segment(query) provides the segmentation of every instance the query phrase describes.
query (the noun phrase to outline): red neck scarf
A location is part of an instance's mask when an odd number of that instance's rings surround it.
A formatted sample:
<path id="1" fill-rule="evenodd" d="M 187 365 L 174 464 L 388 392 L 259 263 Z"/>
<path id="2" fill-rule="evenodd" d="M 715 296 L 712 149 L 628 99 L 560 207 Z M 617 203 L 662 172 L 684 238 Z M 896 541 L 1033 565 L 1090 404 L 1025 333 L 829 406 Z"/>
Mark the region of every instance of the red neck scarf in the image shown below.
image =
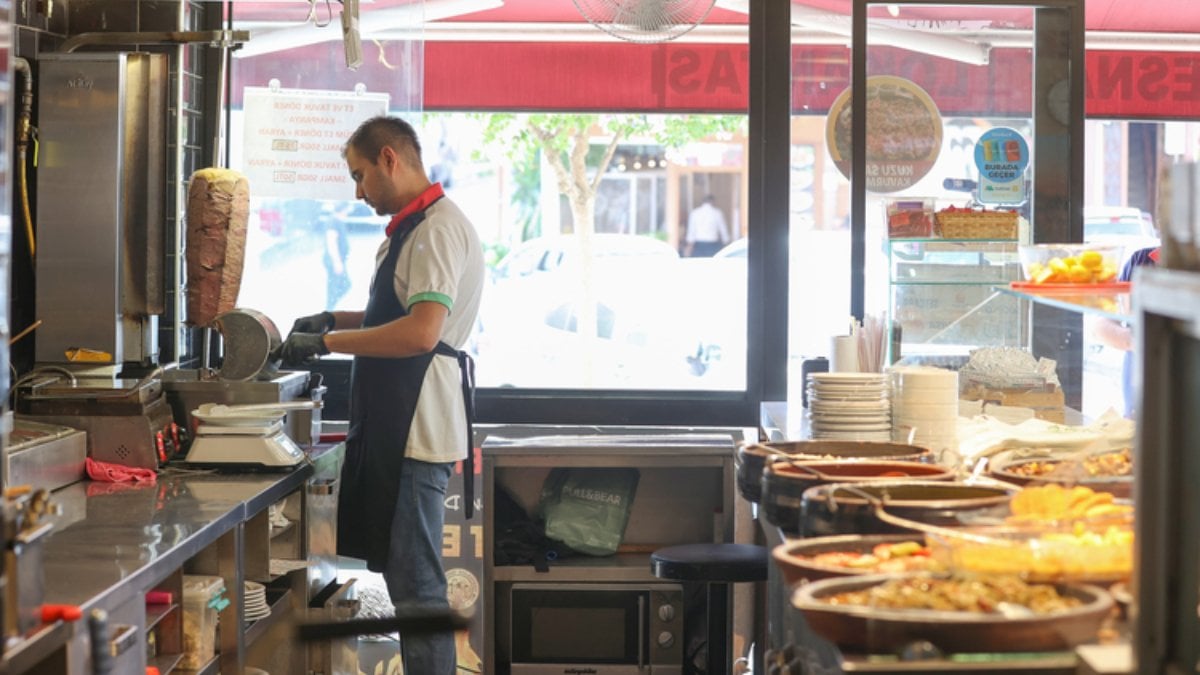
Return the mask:
<path id="1" fill-rule="evenodd" d="M 440 183 L 433 183 L 399 212 L 392 217 L 385 231 L 386 235 L 390 237 L 403 221 L 413 214 L 426 209 L 445 194 Z"/>

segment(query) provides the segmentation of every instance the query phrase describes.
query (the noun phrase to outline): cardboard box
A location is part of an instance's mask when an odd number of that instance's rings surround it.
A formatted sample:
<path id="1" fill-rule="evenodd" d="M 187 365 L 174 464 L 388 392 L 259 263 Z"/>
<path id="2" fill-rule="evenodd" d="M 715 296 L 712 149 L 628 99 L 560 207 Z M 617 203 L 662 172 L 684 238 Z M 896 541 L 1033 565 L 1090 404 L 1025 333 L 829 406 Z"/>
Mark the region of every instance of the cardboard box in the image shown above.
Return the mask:
<path id="1" fill-rule="evenodd" d="M 1033 409 L 1037 418 L 1056 423 L 1065 423 L 1065 397 L 1063 391 L 1055 385 L 1049 384 L 1041 388 L 1026 388 L 1016 389 L 987 387 L 977 384 L 967 385 L 960 397 L 965 400 L 978 401 L 1004 406 L 1013 406 Z"/>

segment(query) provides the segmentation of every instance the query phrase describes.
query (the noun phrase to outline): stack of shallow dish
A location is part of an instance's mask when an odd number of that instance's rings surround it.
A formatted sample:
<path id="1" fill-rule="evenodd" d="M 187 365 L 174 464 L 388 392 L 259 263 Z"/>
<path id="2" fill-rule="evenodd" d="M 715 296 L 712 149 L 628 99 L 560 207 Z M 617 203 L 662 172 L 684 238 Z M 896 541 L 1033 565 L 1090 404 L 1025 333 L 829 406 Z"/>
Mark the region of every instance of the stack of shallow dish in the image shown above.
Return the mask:
<path id="1" fill-rule="evenodd" d="M 251 581 L 244 581 L 244 621 L 251 622 L 265 618 L 271 614 L 271 610 L 266 598 L 266 590 L 263 584 Z"/>
<path id="2" fill-rule="evenodd" d="M 826 373 L 810 373 L 807 385 L 809 406 L 808 412 L 812 438 L 819 439 L 869 441 L 888 441 L 892 439 L 890 388 L 886 375 L 878 373 L 830 372 Z"/>
<path id="3" fill-rule="evenodd" d="M 947 450 L 957 451 L 958 385 L 958 372 L 946 369 L 924 366 L 904 366 L 891 369 L 891 419 L 893 440 L 928 447 L 937 454 Z"/>

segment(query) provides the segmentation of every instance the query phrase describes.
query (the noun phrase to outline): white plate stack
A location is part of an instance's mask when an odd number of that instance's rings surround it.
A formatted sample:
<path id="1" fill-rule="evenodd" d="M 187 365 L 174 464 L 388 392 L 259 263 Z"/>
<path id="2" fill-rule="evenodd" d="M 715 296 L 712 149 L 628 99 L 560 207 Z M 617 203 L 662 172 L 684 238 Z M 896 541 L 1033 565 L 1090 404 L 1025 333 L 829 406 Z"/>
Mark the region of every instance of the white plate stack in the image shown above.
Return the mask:
<path id="1" fill-rule="evenodd" d="M 892 441 L 927 447 L 937 453 L 948 450 L 957 452 L 958 388 L 958 372 L 930 366 L 902 366 L 891 369 Z"/>
<path id="2" fill-rule="evenodd" d="M 872 441 L 891 441 L 891 408 L 887 375 L 877 373 L 831 372 L 827 373 L 810 373 L 807 385 L 809 425 L 813 439 Z"/>
<path id="3" fill-rule="evenodd" d="M 244 621 L 251 622 L 265 618 L 271 614 L 271 610 L 266 598 L 266 590 L 263 584 L 251 581 L 244 581 Z"/>

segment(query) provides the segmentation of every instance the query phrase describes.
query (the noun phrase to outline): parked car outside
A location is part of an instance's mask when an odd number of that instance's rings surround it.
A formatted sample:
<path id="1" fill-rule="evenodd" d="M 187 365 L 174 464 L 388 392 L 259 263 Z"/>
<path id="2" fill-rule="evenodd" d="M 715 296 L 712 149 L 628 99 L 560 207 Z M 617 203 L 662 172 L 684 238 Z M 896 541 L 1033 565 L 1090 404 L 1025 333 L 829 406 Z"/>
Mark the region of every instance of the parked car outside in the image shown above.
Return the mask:
<path id="1" fill-rule="evenodd" d="M 730 242 L 711 257 L 716 258 L 740 258 L 744 259 L 748 257 L 748 240 L 745 236 Z"/>
<path id="2" fill-rule="evenodd" d="M 485 294 L 484 301 L 494 310 L 485 316 L 475 342 L 478 355 L 477 380 L 481 386 L 555 388 L 655 389 L 666 388 L 694 389 L 700 386 L 688 361 L 700 344 L 682 320 L 683 307 L 674 301 L 674 284 L 668 282 L 674 269 L 661 270 L 652 277 L 643 261 L 619 263 L 597 261 L 589 284 L 561 277 L 520 298 L 504 298 L 503 310 Z M 594 307 L 590 330 L 582 310 L 590 304 Z"/>
<path id="3" fill-rule="evenodd" d="M 529 308 L 546 308 L 559 296 L 563 287 L 577 287 L 584 283 L 580 237 L 572 234 L 537 237 L 517 245 L 496 264 L 484 289 L 478 330 L 486 335 L 490 331 L 493 336 L 519 328 L 523 321 L 535 320 L 528 315 Z M 625 268 L 625 275 L 644 276 L 644 285 L 652 285 L 664 275 L 666 267 L 678 262 L 679 255 L 669 244 L 650 237 L 622 234 L 597 233 L 592 235 L 591 254 L 592 268 L 607 267 Z M 637 284 L 637 279 L 625 279 L 630 283 Z"/>
<path id="4" fill-rule="evenodd" d="M 1132 207 L 1088 206 L 1084 208 L 1084 239 L 1085 243 L 1121 245 L 1124 250 L 1123 255 L 1126 259 L 1136 251 L 1143 248 L 1158 246 L 1161 242 L 1152 218 L 1148 213 Z"/>
<path id="5" fill-rule="evenodd" d="M 497 265 L 484 292 L 479 329 L 473 342 L 479 357 L 478 382 L 483 386 L 638 388 L 655 389 L 740 389 L 745 383 L 745 315 L 747 274 L 744 241 L 726 252 L 732 255 L 712 258 L 680 258 L 674 248 L 652 237 L 602 233 L 594 235 L 589 279 L 584 279 L 579 242 L 574 235 L 540 237 L 516 247 Z M 594 337 L 580 331 L 581 308 L 595 302 Z"/>
<path id="6" fill-rule="evenodd" d="M 579 263 L 583 238 L 576 234 L 563 234 L 538 237 L 521 243 L 512 249 L 493 269 L 493 280 L 512 279 L 557 271 Z M 596 233 L 591 235 L 592 260 L 619 257 L 623 259 L 645 258 L 678 259 L 678 252 L 665 242 L 649 236 L 609 233 Z"/>

